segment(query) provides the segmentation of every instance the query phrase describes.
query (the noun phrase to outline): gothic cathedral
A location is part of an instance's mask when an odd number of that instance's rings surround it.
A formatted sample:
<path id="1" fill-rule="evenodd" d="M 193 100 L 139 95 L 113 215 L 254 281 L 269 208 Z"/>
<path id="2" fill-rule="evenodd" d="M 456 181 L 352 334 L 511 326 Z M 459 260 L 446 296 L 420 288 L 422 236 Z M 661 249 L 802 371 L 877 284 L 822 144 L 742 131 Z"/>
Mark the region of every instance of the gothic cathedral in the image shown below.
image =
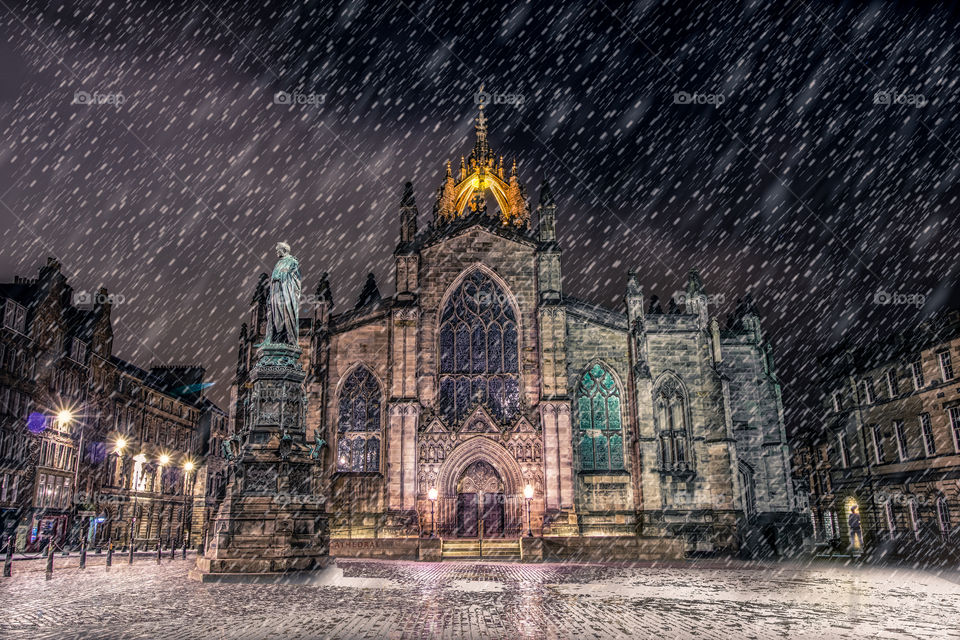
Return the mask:
<path id="1" fill-rule="evenodd" d="M 382 297 L 371 274 L 356 305 L 336 310 L 326 273 L 318 282 L 312 311 L 302 311 L 300 335 L 308 395 L 307 436 L 325 439 L 323 475 L 334 551 L 338 540 L 365 541 L 364 554 L 402 557 L 424 537 L 483 539 L 541 538 L 547 555 L 572 556 L 601 542 L 609 554 L 634 552 L 645 541 L 688 554 L 785 547 L 801 528 L 792 488 L 780 393 L 769 347 L 749 297 L 723 325 L 709 315 L 705 288 L 695 270 L 690 272 L 682 301 L 663 310 L 655 297 L 645 298 L 635 274 L 628 275 L 621 309 L 608 309 L 572 298 L 563 292 L 556 206 L 546 183 L 541 187 L 534 226 L 525 189 L 518 180 L 515 162 L 508 170 L 489 148 L 485 115 L 481 106 L 472 153 L 453 171 L 449 163 L 437 192 L 431 224 L 420 230 L 412 184 L 406 183 L 399 206 L 399 242 L 395 251 L 396 294 Z M 265 327 L 267 283 L 264 273 L 253 297 L 250 324 L 241 329 L 238 371 L 231 404 L 231 427 L 241 434 L 247 413 L 248 372 Z M 322 256 L 300 256 L 307 273 L 322 268 Z"/>

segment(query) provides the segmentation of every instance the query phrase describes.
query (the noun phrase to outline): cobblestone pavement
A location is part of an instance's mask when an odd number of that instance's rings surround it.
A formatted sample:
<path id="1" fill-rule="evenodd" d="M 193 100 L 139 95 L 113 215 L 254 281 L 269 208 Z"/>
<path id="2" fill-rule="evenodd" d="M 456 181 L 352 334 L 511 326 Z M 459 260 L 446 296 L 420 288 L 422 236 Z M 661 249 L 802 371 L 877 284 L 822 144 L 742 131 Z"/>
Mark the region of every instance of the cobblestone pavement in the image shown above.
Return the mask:
<path id="1" fill-rule="evenodd" d="M 409 562 L 342 560 L 328 584 L 202 584 L 186 580 L 191 561 L 165 559 L 161 567 L 148 561 L 87 569 L 62 568 L 47 582 L 42 570 L 22 570 L 0 583 L 0 638 L 291 638 L 574 638 L 581 640 L 608 638 L 791 638 L 960 638 L 960 581 L 953 575 L 940 577 L 921 571 L 823 565 L 749 566 L 723 563 L 635 567 L 596 565 L 529 565 L 468 562 L 433 564 Z"/>

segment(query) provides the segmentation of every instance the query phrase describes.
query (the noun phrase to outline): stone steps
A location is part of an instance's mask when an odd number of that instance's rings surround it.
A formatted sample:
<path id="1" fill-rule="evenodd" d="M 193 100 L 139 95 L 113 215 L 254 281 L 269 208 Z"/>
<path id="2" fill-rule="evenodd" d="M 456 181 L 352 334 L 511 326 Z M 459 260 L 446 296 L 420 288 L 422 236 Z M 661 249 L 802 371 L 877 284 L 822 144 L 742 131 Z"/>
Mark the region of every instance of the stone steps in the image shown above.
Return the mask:
<path id="1" fill-rule="evenodd" d="M 475 539 L 454 539 L 442 541 L 442 559 L 471 559 L 488 558 L 506 560 L 520 559 L 520 541 L 516 539 L 487 539 L 483 540 Z"/>

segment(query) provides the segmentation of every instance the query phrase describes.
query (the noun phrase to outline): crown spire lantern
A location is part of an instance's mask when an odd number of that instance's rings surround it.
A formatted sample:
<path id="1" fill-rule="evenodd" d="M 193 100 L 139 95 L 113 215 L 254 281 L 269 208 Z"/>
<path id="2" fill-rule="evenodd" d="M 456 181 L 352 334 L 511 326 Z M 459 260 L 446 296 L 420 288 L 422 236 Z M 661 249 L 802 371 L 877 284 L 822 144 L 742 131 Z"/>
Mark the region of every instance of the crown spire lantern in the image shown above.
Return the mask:
<path id="1" fill-rule="evenodd" d="M 480 99 L 475 123 L 476 141 L 469 158 L 462 157 L 458 179 L 454 179 L 448 165 L 443 184 L 438 190 L 435 211 L 437 223 L 441 224 L 472 215 L 482 215 L 487 213 L 486 196 L 487 190 L 492 194 L 499 208 L 498 218 L 503 225 L 527 229 L 530 225 L 530 209 L 525 188 L 518 180 L 515 159 L 509 177 L 505 179 L 502 155 L 499 161 L 489 146 L 487 120 L 484 108 L 484 101 Z M 478 95 L 486 95 L 482 86 Z"/>

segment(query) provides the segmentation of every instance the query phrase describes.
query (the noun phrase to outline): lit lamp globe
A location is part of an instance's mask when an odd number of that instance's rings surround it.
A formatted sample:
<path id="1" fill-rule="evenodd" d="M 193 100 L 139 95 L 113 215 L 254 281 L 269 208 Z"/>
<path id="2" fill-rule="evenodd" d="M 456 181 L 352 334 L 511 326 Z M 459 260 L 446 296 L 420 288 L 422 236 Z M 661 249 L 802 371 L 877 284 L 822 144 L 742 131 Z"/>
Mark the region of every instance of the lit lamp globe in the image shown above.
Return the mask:
<path id="1" fill-rule="evenodd" d="M 115 444 L 115 451 L 119 456 L 125 448 L 127 444 L 126 440 L 123 438 L 118 438 Z"/>
<path id="2" fill-rule="evenodd" d="M 189 461 L 185 462 L 184 467 L 185 471 L 190 472 L 194 470 L 195 466 L 193 462 L 192 461 Z"/>
<path id="3" fill-rule="evenodd" d="M 170 463 L 170 458 L 168 455 L 164 454 L 159 457 L 158 461 L 161 466 L 165 466 Z"/>
<path id="4" fill-rule="evenodd" d="M 524 495 L 527 500 L 533 499 L 534 494 L 534 490 L 533 485 L 527 484 L 524 489 Z"/>
<path id="5" fill-rule="evenodd" d="M 62 428 L 70 424 L 73 420 L 73 413 L 69 410 L 65 409 L 58 412 L 56 419 L 58 423 Z"/>
<path id="6" fill-rule="evenodd" d="M 438 492 L 436 488 L 431 488 L 428 492 L 428 496 L 429 500 L 434 501 L 438 498 Z"/>

